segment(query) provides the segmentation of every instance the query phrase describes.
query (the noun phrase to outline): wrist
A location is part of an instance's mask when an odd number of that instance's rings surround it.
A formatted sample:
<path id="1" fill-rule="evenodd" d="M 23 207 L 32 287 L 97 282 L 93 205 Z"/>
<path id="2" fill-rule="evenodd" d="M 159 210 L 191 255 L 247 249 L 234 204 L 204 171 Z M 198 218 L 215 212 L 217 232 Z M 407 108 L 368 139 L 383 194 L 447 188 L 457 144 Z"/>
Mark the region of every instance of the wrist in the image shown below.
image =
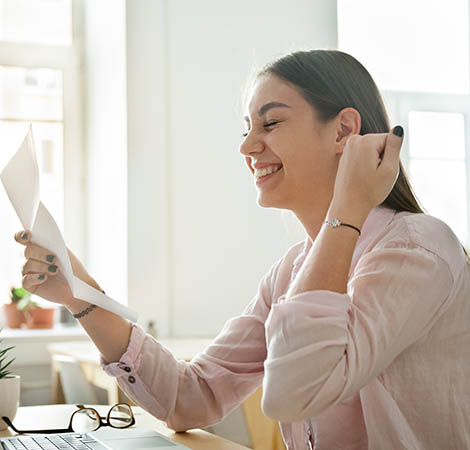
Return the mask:
<path id="1" fill-rule="evenodd" d="M 82 311 L 90 305 L 91 304 L 87 302 L 73 297 L 64 302 L 64 305 L 73 315 Z"/>
<path id="2" fill-rule="evenodd" d="M 333 199 L 328 210 L 327 214 L 326 219 L 331 219 L 338 218 L 341 222 L 350 224 L 360 229 L 361 229 L 364 223 L 372 208 L 369 207 L 363 204 L 359 205 L 355 205 L 349 202 L 348 203 L 339 201 Z"/>

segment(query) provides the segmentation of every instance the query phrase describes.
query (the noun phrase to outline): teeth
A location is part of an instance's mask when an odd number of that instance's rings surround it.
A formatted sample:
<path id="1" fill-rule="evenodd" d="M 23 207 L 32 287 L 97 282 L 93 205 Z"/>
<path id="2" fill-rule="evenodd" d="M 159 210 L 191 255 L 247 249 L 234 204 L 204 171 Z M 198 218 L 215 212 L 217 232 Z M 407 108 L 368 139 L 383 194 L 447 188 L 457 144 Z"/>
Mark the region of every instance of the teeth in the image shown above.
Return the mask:
<path id="1" fill-rule="evenodd" d="M 281 166 L 271 166 L 261 169 L 256 169 L 254 174 L 256 179 L 258 179 L 268 175 L 277 171 L 281 169 L 283 167 Z"/>

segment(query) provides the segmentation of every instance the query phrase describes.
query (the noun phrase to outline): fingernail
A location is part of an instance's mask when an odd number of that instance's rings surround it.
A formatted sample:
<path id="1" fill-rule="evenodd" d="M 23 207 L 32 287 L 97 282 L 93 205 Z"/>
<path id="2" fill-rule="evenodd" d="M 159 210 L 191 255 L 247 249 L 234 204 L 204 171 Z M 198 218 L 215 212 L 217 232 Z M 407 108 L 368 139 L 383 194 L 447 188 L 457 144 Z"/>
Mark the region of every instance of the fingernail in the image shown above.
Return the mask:
<path id="1" fill-rule="evenodd" d="M 48 262 L 52 263 L 54 259 L 54 255 L 47 255 L 46 258 Z"/>
<path id="2" fill-rule="evenodd" d="M 57 270 L 57 266 L 55 265 L 50 265 L 48 268 L 49 271 L 52 272 L 56 272 Z"/>
<path id="3" fill-rule="evenodd" d="M 28 233 L 26 232 L 22 234 L 21 237 L 22 240 L 27 240 L 28 238 Z"/>
<path id="4" fill-rule="evenodd" d="M 45 279 L 45 275 L 44 274 L 40 274 L 38 277 L 39 280 L 44 280 Z"/>
<path id="5" fill-rule="evenodd" d="M 398 125 L 393 128 L 393 134 L 399 137 L 402 137 L 404 132 L 403 128 L 399 125 Z"/>

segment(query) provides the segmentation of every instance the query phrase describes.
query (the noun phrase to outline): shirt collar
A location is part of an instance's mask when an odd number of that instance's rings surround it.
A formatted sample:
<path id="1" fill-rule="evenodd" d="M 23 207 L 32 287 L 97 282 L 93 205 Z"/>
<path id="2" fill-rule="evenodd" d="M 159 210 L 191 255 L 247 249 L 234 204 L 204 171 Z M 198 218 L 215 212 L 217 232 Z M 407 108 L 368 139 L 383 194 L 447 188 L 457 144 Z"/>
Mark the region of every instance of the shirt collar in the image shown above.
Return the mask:
<path id="1" fill-rule="evenodd" d="M 397 211 L 384 206 L 377 206 L 371 210 L 362 227 L 361 233 L 356 243 L 351 263 L 349 276 L 354 270 L 355 266 L 370 242 L 387 226 L 388 227 Z M 303 248 L 300 254 L 294 259 L 291 280 L 296 276 L 313 244 L 309 236 L 307 236 L 304 242 Z"/>

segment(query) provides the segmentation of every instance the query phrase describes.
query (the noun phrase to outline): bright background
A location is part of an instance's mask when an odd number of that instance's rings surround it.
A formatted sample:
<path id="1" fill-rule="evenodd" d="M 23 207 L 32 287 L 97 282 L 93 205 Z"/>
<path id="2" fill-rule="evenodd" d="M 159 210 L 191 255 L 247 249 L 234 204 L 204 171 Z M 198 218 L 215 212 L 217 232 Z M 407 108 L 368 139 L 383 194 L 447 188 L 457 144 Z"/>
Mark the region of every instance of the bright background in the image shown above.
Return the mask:
<path id="1" fill-rule="evenodd" d="M 0 104 L 1 168 L 18 147 L 31 122 L 41 170 L 41 196 L 64 231 L 66 240 L 109 295 L 139 311 L 142 326 L 156 320 L 160 336 L 214 336 L 229 318 L 240 313 L 254 295 L 260 278 L 290 245 L 303 238 L 303 232 L 290 214 L 258 208 L 253 180 L 237 150 L 243 130 L 241 99 L 248 75 L 268 61 L 292 50 L 319 48 L 339 48 L 357 57 L 371 72 L 384 95 L 393 124 L 400 123 L 407 130 L 402 157 L 425 209 L 448 222 L 463 242 L 469 245 L 469 141 L 470 137 L 469 54 L 469 0 L 438 1 L 372 0 L 296 0 L 295 5 L 279 0 L 223 2 L 214 0 L 0 0 Z M 7 302 L 9 286 L 21 281 L 22 250 L 11 238 L 21 227 L 1 187 L 0 248 L 3 256 L 0 268 L 0 291 Z"/>

